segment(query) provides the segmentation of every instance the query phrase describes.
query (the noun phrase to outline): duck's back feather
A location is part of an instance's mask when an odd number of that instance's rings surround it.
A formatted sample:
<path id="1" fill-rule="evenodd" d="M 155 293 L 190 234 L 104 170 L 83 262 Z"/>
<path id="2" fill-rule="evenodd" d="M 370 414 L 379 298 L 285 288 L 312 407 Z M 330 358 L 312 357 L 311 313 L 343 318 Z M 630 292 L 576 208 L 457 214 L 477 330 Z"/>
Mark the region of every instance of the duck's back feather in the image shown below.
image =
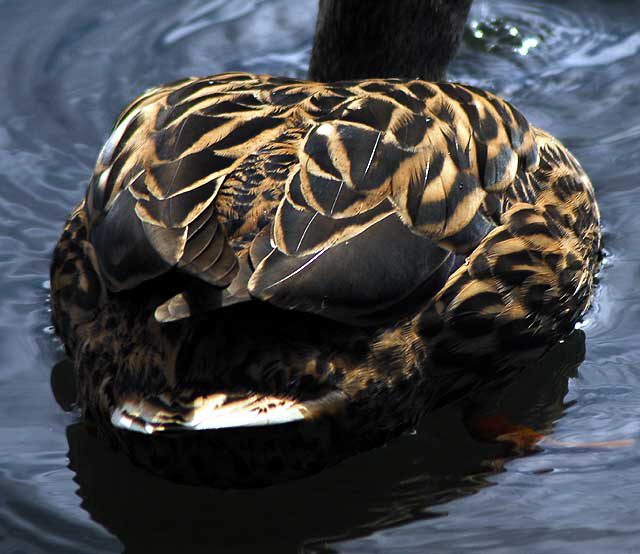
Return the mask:
<path id="1" fill-rule="evenodd" d="M 368 323 L 409 310 L 406 299 L 429 298 L 444 284 L 454 266 L 455 255 L 467 255 L 494 227 L 510 202 L 527 199 L 532 185 L 527 178 L 538 166 L 535 131 L 513 107 L 489 93 L 461 85 L 399 80 L 374 80 L 329 85 L 246 74 L 229 74 L 189 80 L 148 91 L 124 111 L 102 151 L 84 203 L 92 242 L 107 286 L 114 291 L 129 289 L 176 268 L 202 282 L 191 305 L 210 306 L 254 298 L 344 321 Z M 163 321 L 193 313 L 185 308 L 186 294 L 171 299 L 155 313 Z"/>

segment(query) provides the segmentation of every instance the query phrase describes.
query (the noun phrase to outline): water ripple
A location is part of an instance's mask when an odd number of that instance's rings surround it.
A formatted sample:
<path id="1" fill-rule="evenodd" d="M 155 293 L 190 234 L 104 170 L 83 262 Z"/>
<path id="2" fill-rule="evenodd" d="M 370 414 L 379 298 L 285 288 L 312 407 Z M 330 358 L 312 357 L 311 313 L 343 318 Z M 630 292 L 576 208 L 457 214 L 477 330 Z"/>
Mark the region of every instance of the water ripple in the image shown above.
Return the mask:
<path id="1" fill-rule="evenodd" d="M 576 153 L 594 181 L 603 216 L 607 256 L 593 308 L 581 326 L 587 334 L 587 358 L 576 379 L 569 380 L 569 402 L 541 403 L 532 413 L 549 418 L 554 431 L 537 455 L 511 461 L 499 459 L 500 444 L 482 445 L 501 472 L 488 474 L 485 467 L 467 467 L 464 454 L 456 458 L 467 478 L 444 478 L 452 463 L 430 439 L 452 431 L 441 424 L 370 456 L 378 473 L 358 481 L 368 464 L 354 459 L 334 504 L 325 498 L 331 478 L 314 493 L 325 510 L 318 521 L 339 513 L 348 497 L 354 523 L 339 526 L 341 536 L 371 535 L 335 545 L 340 552 L 448 551 L 559 551 L 581 539 L 594 551 L 632 551 L 637 545 L 640 419 L 640 290 L 640 198 L 637 191 L 640 174 L 640 32 L 637 27 L 638 0 L 476 0 L 460 56 L 452 68 L 452 77 L 504 94 L 538 125 L 558 135 Z M 51 340 L 46 282 L 50 252 L 66 215 L 81 196 L 98 150 L 119 110 L 145 88 L 189 75 L 202 75 L 235 69 L 303 76 L 307 62 L 315 16 L 315 0 L 184 0 L 111 0 L 105 3 L 84 3 L 73 0 L 33 0 L 0 3 L 0 32 L 5 39 L 0 54 L 0 286 L 0 444 L 0 534 L 11 537 L 2 548 L 32 552 L 99 552 L 119 550 L 118 543 L 82 509 L 64 453 L 67 447 L 65 430 L 75 417 L 54 405 L 49 384 L 49 368 L 60 355 L 60 344 Z M 320 544 L 311 506 L 305 506 L 299 523 L 307 543 Z M 169 492 L 217 510 L 229 500 L 225 496 L 205 499 L 176 486 Z M 632 448 L 596 449 L 569 446 L 617 439 L 636 440 Z M 245 533 L 245 501 L 235 500 L 238 532 L 228 535 L 241 543 Z M 110 454 L 97 452 L 115 488 L 121 481 L 117 470 L 110 475 Z M 102 476 L 89 463 L 85 469 L 99 490 Z M 151 510 L 160 517 L 167 514 L 161 493 Z M 459 445 L 461 453 L 480 446 L 470 438 Z M 251 521 L 260 522 L 265 508 L 258 506 Z M 116 517 L 123 504 L 122 497 L 113 499 Z M 368 493 L 375 499 L 369 507 L 360 502 Z M 132 488 L 141 477 L 130 467 Z M 386 473 L 392 463 L 401 483 Z M 94 503 L 94 513 L 104 515 L 102 502 Z M 88 455 L 81 447 L 71 445 L 76 456 Z M 291 505 L 307 496 L 291 494 Z M 259 498 L 278 499 L 279 490 Z M 390 491 L 377 495 L 383 480 Z M 200 514 L 202 526 L 215 524 Z M 85 484 L 83 495 L 97 494 Z M 292 513 L 280 507 L 284 520 Z M 282 523 L 273 524 L 281 536 Z M 392 524 L 402 528 L 382 530 Z"/>

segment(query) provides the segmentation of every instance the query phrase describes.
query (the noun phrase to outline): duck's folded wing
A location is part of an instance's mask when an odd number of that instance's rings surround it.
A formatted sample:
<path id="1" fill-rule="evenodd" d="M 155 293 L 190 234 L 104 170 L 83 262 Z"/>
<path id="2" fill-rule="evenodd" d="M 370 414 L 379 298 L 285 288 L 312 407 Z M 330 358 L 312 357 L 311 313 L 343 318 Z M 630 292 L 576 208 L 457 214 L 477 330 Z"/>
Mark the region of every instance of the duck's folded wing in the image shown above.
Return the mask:
<path id="1" fill-rule="evenodd" d="M 243 158 L 280 134 L 287 124 L 286 113 L 279 112 L 256 92 L 265 86 L 265 79 L 247 74 L 227 74 L 208 79 L 192 79 L 149 91 L 124 111 L 102 151 L 88 191 L 87 202 L 92 228 L 91 240 L 97 252 L 103 274 L 112 290 L 129 289 L 176 266 L 208 284 L 222 288 L 228 286 L 238 271 L 238 260 L 229 243 L 224 225 L 218 216 L 217 198 L 224 179 L 242 163 Z"/>
<path id="2" fill-rule="evenodd" d="M 489 94 L 458 85 L 431 85 L 415 82 L 413 90 L 422 96 L 407 94 L 400 85 L 388 86 L 388 90 L 352 99 L 334 119 L 318 123 L 309 131 L 299 150 L 299 168 L 291 176 L 269 232 L 257 236 L 250 258 L 255 270 L 249 282 L 250 294 L 282 307 L 312 311 L 335 319 L 365 323 L 386 314 L 411 311 L 405 304 L 425 299 L 445 282 L 456 254 L 467 255 L 495 225 L 493 214 L 505 190 L 513 184 L 517 172 L 534 169 L 538 160 L 535 140 L 526 120 L 506 103 Z"/>
<path id="3" fill-rule="evenodd" d="M 175 267 L 196 278 L 198 286 L 163 305 L 157 315 L 165 321 L 190 315 L 185 298 L 207 309 L 218 304 L 221 289 L 232 302 L 252 296 L 285 308 L 315 312 L 331 318 L 366 324 L 409 313 L 444 284 L 456 256 L 468 254 L 494 226 L 506 191 L 514 184 L 517 171 L 530 171 L 537 163 L 536 143 L 526 120 L 506 103 L 485 92 L 453 84 L 436 85 L 418 81 L 368 81 L 330 85 L 282 80 L 245 74 L 232 74 L 185 81 L 148 92 L 126 109 L 102 151 L 85 200 L 92 241 L 105 280 L 111 290 L 130 289 Z"/>

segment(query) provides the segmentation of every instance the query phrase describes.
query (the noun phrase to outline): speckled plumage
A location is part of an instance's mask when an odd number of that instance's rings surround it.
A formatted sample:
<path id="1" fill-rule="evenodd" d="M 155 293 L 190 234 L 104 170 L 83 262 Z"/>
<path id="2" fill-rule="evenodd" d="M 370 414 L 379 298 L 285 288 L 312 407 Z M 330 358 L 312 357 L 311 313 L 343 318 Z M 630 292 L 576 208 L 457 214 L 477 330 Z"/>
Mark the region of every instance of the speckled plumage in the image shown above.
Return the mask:
<path id="1" fill-rule="evenodd" d="M 81 407 L 107 426 L 116 407 L 122 426 L 147 433 L 186 428 L 200 417 L 211 423 L 222 406 L 230 409 L 275 415 L 277 405 L 291 404 L 282 417 L 304 419 L 333 418 L 369 447 L 411 426 L 428 406 L 541 355 L 553 342 L 568 333 L 589 306 L 600 249 L 599 213 L 590 182 L 578 163 L 557 140 L 533 126 L 512 106 L 488 92 L 460 84 L 384 79 L 327 84 L 231 72 L 201 79 L 190 79 L 148 91 L 124 110 L 100 155 L 85 198 L 70 216 L 54 255 L 51 284 L 54 324 L 78 370 Z"/>

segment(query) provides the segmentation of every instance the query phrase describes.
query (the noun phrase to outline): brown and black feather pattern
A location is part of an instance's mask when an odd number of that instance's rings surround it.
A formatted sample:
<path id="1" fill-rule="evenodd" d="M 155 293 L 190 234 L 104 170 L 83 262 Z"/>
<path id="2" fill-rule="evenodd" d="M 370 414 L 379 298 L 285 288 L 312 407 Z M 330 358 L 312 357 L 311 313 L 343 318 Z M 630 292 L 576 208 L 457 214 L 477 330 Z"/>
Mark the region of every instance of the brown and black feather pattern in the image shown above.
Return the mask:
<path id="1" fill-rule="evenodd" d="M 570 329 L 589 307 L 600 248 L 599 213 L 591 184 L 575 158 L 556 140 L 533 126 L 510 104 L 485 91 L 457 84 L 437 84 L 416 80 L 371 80 L 326 84 L 237 73 L 199 79 L 189 79 L 148 91 L 124 110 L 99 158 L 85 198 L 69 218 L 55 252 L 51 277 L 53 320 L 78 368 L 83 407 L 108 423 L 112 410 L 126 401 L 161 406 L 159 421 L 183 421 L 200 399 L 233 389 L 235 398 L 263 393 L 290 401 L 318 400 L 313 417 L 329 407 L 357 437 L 384 429 L 387 437 L 416 420 L 426 399 L 469 384 L 469 375 L 489 377 L 515 359 L 532 360 Z M 350 410 L 341 413 L 335 399 L 348 399 Z M 182 407 L 171 413 L 171 398 Z"/>
<path id="2" fill-rule="evenodd" d="M 459 85 L 393 80 L 375 80 L 329 85 L 243 74 L 227 74 L 209 78 L 188 80 L 147 92 L 124 111 L 101 153 L 85 199 L 90 234 L 104 278 L 112 291 L 129 289 L 176 268 L 211 285 L 211 296 L 233 284 L 227 300 L 233 302 L 251 295 L 283 307 L 316 312 L 328 317 L 353 322 L 375 322 L 379 314 L 394 315 L 393 307 L 421 289 L 425 297 L 444 284 L 455 254 L 468 254 L 496 224 L 485 205 L 501 202 L 513 185 L 517 171 L 534 171 L 539 160 L 533 131 L 523 117 L 507 103 L 486 92 Z"/>

